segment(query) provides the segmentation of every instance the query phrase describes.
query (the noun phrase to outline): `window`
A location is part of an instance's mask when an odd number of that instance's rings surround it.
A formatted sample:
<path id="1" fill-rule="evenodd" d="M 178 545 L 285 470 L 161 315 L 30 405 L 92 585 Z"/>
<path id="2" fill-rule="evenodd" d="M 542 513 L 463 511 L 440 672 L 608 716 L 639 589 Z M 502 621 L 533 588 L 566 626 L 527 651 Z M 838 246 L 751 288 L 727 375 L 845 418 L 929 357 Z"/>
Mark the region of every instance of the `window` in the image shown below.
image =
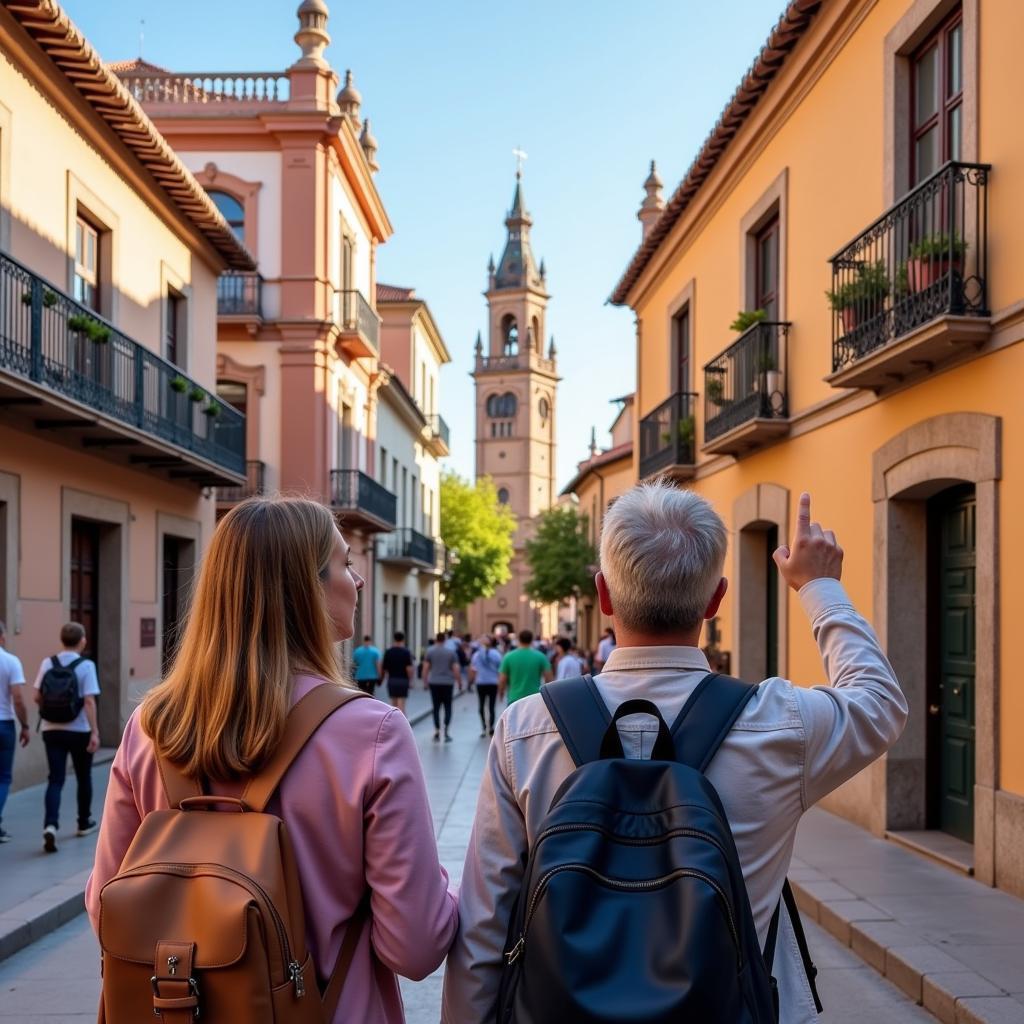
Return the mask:
<path id="1" fill-rule="evenodd" d="M 345 232 L 343 227 L 341 246 L 342 263 L 341 268 L 341 287 L 345 290 L 351 290 L 353 286 L 354 262 L 354 243 L 352 237 Z"/>
<path id="2" fill-rule="evenodd" d="M 504 505 L 508 505 L 510 498 L 510 493 L 506 487 L 500 487 L 497 494 L 499 502 Z"/>
<path id="3" fill-rule="evenodd" d="M 755 242 L 755 284 L 754 309 L 765 309 L 767 321 L 774 322 L 779 319 L 779 216 L 775 216 L 757 232 Z"/>
<path id="4" fill-rule="evenodd" d="M 246 384 L 225 380 L 218 380 L 216 389 L 218 398 L 245 416 L 247 409 L 247 388 Z"/>
<path id="5" fill-rule="evenodd" d="M 511 314 L 507 314 L 502 318 L 501 325 L 501 333 L 503 341 L 503 354 L 506 356 L 514 356 L 518 354 L 519 337 L 517 324 L 515 318 Z"/>
<path id="6" fill-rule="evenodd" d="M 550 414 L 550 405 L 548 399 L 543 396 L 539 399 L 538 406 L 538 412 L 541 420 L 546 422 Z"/>
<path id="7" fill-rule="evenodd" d="M 962 40 L 963 34 L 962 12 L 957 10 L 917 51 L 912 59 L 911 136 L 911 182 L 915 185 L 926 179 L 947 161 L 960 159 L 962 142 L 963 90 Z"/>
<path id="8" fill-rule="evenodd" d="M 516 415 L 517 407 L 517 398 L 511 391 L 500 395 L 491 395 L 487 400 L 486 407 L 487 415 L 493 419 L 510 419 Z"/>
<path id="9" fill-rule="evenodd" d="M 75 243 L 74 299 L 97 312 L 100 308 L 100 281 L 99 277 L 100 257 L 100 232 L 96 227 L 79 214 L 76 220 Z"/>
<path id="10" fill-rule="evenodd" d="M 168 361 L 177 366 L 184 366 L 184 334 L 183 327 L 184 323 L 185 301 L 184 297 L 173 289 L 168 287 L 165 303 L 165 323 L 164 356 Z"/>
<path id="11" fill-rule="evenodd" d="M 380 449 L 380 458 L 379 481 L 383 486 L 387 487 L 387 467 L 388 463 L 387 456 L 387 450 L 382 446 Z"/>
<path id="12" fill-rule="evenodd" d="M 689 391 L 691 386 L 691 366 L 690 307 L 688 302 L 673 318 L 672 327 L 675 358 L 675 391 Z"/>
<path id="13" fill-rule="evenodd" d="M 245 219 L 243 206 L 236 198 L 225 192 L 219 191 L 209 191 L 209 196 L 215 205 L 224 217 L 232 231 L 239 240 L 244 242 Z"/>

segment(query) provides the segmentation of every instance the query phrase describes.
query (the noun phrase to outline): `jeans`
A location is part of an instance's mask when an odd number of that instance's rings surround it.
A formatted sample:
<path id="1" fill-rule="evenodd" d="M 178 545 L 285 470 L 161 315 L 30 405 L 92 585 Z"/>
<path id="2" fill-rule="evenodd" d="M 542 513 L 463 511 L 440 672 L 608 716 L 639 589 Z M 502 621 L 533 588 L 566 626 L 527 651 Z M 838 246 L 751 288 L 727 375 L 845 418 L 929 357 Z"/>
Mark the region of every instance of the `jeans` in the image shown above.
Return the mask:
<path id="1" fill-rule="evenodd" d="M 497 684 L 491 684 L 477 683 L 477 687 L 479 706 L 479 712 L 482 728 L 493 732 L 495 717 L 495 704 L 497 693 Z M 489 714 L 489 721 L 485 721 L 485 701 Z"/>
<path id="2" fill-rule="evenodd" d="M 0 720 L 0 822 L 10 789 L 17 734 L 15 720 Z"/>
<path id="3" fill-rule="evenodd" d="M 454 684 L 436 684 L 429 684 L 432 701 L 432 711 L 435 731 L 440 731 L 440 711 L 443 705 L 445 714 L 444 725 L 446 733 L 451 720 L 452 712 L 452 704 Z"/>
<path id="4" fill-rule="evenodd" d="M 77 808 L 79 829 L 88 825 L 91 814 L 92 790 L 91 769 L 94 755 L 87 751 L 90 733 L 56 729 L 44 731 L 42 735 L 46 751 L 49 769 L 48 784 L 45 795 L 45 815 L 44 826 L 59 827 L 59 816 L 62 791 L 66 776 L 67 758 L 70 753 L 77 784 Z"/>

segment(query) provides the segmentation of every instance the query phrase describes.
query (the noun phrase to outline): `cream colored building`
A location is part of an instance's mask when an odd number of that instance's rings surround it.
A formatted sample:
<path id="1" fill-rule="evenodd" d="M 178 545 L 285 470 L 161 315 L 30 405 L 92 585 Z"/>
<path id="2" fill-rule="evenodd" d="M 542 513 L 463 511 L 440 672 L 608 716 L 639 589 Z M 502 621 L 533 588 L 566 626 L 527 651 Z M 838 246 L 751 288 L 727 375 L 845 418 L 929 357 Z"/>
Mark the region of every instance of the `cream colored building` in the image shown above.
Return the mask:
<path id="1" fill-rule="evenodd" d="M 449 454 L 447 425 L 438 410 L 441 367 L 452 360 L 427 304 L 410 289 L 377 284 L 377 305 L 382 317 L 381 363 L 377 410 L 377 478 L 397 496 L 397 529 L 378 538 L 374 641 L 382 650 L 391 643 L 394 631 L 403 631 L 410 650 L 419 651 L 439 628 L 439 582 L 446 565 L 439 527 L 440 458 Z"/>
<path id="2" fill-rule="evenodd" d="M 531 219 L 524 201 L 518 174 L 512 207 L 506 219 L 507 240 L 498 266 L 490 259 L 487 297 L 489 320 L 487 347 L 478 334 L 475 351 L 476 421 L 476 475 L 492 477 L 500 500 L 511 508 L 518 520 L 510 580 L 491 597 L 476 601 L 467 612 L 468 629 L 475 634 L 530 629 L 537 635 L 553 635 L 558 629 L 557 607 L 535 607 L 524 591 L 530 574 L 525 558 L 525 545 L 538 515 L 555 504 L 556 393 L 558 381 L 554 340 L 544 347 L 547 300 L 545 263 L 536 264 L 530 244 Z"/>
<path id="3" fill-rule="evenodd" d="M 8 644 L 32 678 L 41 660 L 59 650 L 60 625 L 72 619 L 85 624 L 102 691 L 98 704 L 102 743 L 115 746 L 137 695 L 158 679 L 181 613 L 194 567 L 215 526 L 214 488 L 245 481 L 245 419 L 217 398 L 216 351 L 217 279 L 224 271 L 251 272 L 253 260 L 190 172 L 58 6 L 28 1 L 0 7 L 0 616 L 7 624 Z M 22 786 L 45 778 L 44 745 L 35 740 L 15 758 L 15 785 Z"/>
<path id="4" fill-rule="evenodd" d="M 249 477 L 245 487 L 217 494 L 222 510 L 246 494 L 278 491 L 307 494 L 332 506 L 351 543 L 355 565 L 368 582 L 358 611 L 357 633 L 373 632 L 376 537 L 396 529 L 398 497 L 377 479 L 376 425 L 380 383 L 381 323 L 376 306 L 376 249 L 393 231 L 375 182 L 377 146 L 350 71 L 343 84 L 322 55 L 328 41 L 328 8 L 321 0 L 303 0 L 298 9 L 297 60 L 282 72 L 178 74 L 138 61 L 112 65 L 257 258 L 257 272 L 224 275 L 220 280 L 217 374 L 219 393 L 248 416 Z"/>

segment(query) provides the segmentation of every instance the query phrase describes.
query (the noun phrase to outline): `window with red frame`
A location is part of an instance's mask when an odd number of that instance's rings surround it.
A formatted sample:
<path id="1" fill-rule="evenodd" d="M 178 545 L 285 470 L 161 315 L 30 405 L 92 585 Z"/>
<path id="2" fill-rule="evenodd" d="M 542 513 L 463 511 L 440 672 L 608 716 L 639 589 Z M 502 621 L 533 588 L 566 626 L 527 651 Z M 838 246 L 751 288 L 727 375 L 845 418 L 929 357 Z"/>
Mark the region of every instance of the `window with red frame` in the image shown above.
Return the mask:
<path id="1" fill-rule="evenodd" d="M 913 56 L 911 111 L 911 186 L 917 185 L 930 176 L 949 160 L 959 160 L 961 155 L 963 104 L 963 72 L 962 51 L 963 31 L 962 12 L 958 8 L 919 48 Z"/>

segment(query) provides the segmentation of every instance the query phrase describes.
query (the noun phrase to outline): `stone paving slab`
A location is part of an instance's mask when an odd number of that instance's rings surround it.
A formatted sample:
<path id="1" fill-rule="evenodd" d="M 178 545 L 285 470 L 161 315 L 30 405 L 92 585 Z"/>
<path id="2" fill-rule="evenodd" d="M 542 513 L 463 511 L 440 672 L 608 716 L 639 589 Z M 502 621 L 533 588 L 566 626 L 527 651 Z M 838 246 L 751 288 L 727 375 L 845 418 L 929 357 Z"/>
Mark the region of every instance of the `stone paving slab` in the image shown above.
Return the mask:
<path id="1" fill-rule="evenodd" d="M 807 813 L 798 832 L 791 878 L 802 913 L 820 925 L 945 1024 L 1024 1024 L 1024 901 L 927 860 L 895 844 L 875 838 L 850 823 L 819 809 Z"/>

